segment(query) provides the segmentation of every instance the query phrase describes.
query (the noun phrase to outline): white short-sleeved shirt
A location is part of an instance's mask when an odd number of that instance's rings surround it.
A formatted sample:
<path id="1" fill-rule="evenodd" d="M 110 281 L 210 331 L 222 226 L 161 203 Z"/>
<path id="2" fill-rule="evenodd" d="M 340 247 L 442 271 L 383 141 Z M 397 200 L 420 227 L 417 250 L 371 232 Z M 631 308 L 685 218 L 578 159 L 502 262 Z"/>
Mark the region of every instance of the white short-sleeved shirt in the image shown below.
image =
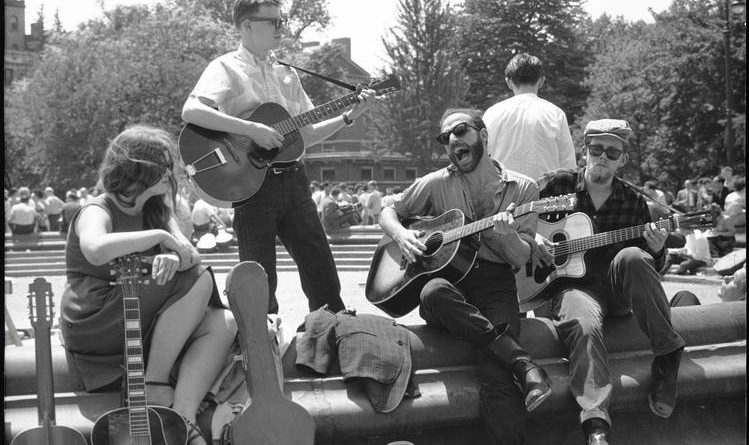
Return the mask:
<path id="1" fill-rule="evenodd" d="M 283 106 L 290 115 L 295 116 L 315 108 L 313 104 L 302 87 L 297 72 L 292 68 L 278 64 L 272 51 L 266 61 L 258 60 L 245 48 L 240 44 L 237 50 L 220 56 L 209 63 L 189 96 L 201 99 L 222 112 L 233 117 L 246 118 L 260 105 L 267 102 L 273 102 Z"/>
<path id="2" fill-rule="evenodd" d="M 535 93 L 522 93 L 500 102 L 487 109 L 483 116 L 483 120 L 487 127 L 488 137 L 487 149 L 490 156 L 500 162 L 508 169 L 536 179 L 553 170 L 576 168 L 575 150 L 565 113 L 559 108 L 550 102 L 540 98 Z"/>

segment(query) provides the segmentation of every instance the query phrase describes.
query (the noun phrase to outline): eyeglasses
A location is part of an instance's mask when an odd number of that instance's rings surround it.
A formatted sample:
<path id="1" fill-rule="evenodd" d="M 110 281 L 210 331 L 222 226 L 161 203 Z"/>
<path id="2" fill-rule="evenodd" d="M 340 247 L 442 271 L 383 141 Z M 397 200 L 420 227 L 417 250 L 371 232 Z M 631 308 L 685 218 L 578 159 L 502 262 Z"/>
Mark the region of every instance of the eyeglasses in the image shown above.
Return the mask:
<path id="1" fill-rule="evenodd" d="M 282 17 L 250 17 L 247 19 L 251 22 L 270 22 L 274 26 L 275 30 L 279 30 L 286 25 L 287 19 Z"/>
<path id="2" fill-rule="evenodd" d="M 443 145 L 448 145 L 451 133 L 457 137 L 461 137 L 465 135 L 468 130 L 468 128 L 472 128 L 478 131 L 478 128 L 469 124 L 465 122 L 463 122 L 456 125 L 455 127 L 436 136 L 436 140 Z"/>
<path id="3" fill-rule="evenodd" d="M 586 146 L 590 155 L 596 157 L 601 156 L 605 150 L 606 157 L 611 160 L 617 160 L 622 156 L 623 151 L 618 149 L 608 148 L 604 149 L 602 145 L 598 144 L 594 144 Z"/>

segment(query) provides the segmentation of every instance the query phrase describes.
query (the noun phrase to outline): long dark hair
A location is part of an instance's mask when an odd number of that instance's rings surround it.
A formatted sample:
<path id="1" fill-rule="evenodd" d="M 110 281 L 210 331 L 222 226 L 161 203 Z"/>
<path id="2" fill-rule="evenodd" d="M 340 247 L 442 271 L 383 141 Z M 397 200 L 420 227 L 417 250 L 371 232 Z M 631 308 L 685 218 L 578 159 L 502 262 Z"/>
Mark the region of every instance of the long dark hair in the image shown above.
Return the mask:
<path id="1" fill-rule="evenodd" d="M 173 213 L 177 188 L 175 160 L 179 159 L 176 143 L 169 133 L 161 129 L 145 125 L 135 125 L 124 130 L 111 141 L 99 170 L 99 178 L 104 190 L 111 194 L 124 206 L 131 206 L 133 203 L 121 198 L 131 199 L 137 196 L 160 180 L 164 173 L 169 169 L 172 173 L 169 177 L 171 206 L 167 203 L 165 195 L 155 196 L 148 199 L 143 208 L 145 229 L 168 229 L 168 222 Z"/>

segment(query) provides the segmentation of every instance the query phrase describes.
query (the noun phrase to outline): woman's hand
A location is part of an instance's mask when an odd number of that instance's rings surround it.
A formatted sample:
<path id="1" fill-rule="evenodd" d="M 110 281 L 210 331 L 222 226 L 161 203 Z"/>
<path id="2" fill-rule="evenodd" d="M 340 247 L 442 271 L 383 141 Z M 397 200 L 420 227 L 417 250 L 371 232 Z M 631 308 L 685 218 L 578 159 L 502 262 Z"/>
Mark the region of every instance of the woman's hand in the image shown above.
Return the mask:
<path id="1" fill-rule="evenodd" d="M 173 278 L 179 267 L 180 263 L 179 256 L 173 252 L 168 252 L 170 253 L 158 254 L 153 257 L 152 264 L 152 270 L 151 277 L 157 285 L 163 285 Z"/>

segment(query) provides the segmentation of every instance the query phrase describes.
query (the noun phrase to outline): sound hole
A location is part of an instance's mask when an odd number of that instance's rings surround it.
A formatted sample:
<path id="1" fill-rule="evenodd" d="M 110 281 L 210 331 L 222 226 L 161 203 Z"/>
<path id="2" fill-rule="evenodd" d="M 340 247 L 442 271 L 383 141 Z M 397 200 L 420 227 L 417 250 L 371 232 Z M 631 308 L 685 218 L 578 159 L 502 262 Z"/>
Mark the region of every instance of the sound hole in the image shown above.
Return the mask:
<path id="1" fill-rule="evenodd" d="M 563 252 L 555 254 L 554 262 L 556 266 L 560 266 L 567 262 L 567 255 Z M 555 243 L 560 243 L 565 241 L 568 239 L 564 233 L 557 233 L 552 236 L 552 241 Z"/>
<path id="2" fill-rule="evenodd" d="M 440 232 L 436 232 L 431 235 L 423 242 L 426 246 L 426 250 L 423 252 L 423 256 L 430 256 L 437 252 L 443 243 L 443 234 Z"/>

